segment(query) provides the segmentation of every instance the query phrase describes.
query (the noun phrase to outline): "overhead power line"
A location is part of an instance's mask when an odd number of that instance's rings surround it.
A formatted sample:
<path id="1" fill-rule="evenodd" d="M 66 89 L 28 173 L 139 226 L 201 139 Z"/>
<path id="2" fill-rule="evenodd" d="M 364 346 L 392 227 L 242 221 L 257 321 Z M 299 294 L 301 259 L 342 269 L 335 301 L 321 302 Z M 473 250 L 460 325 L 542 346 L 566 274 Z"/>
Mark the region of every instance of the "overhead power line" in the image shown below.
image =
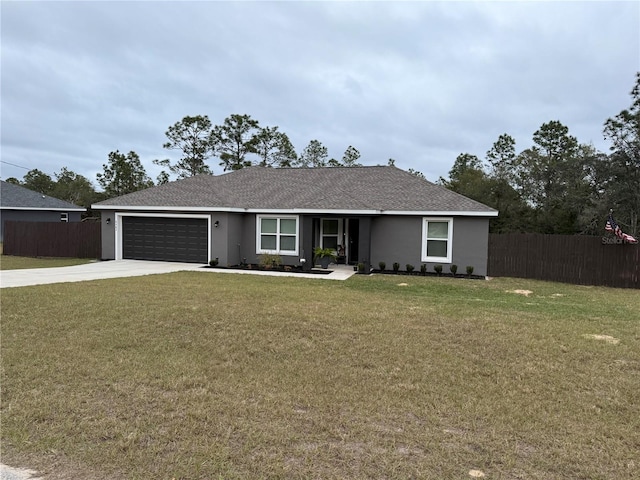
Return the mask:
<path id="1" fill-rule="evenodd" d="M 27 170 L 31 170 L 30 168 L 26 167 L 5 161 L 0 160 L 0 163 L 2 163 L 16 167 L 21 168 Z"/>

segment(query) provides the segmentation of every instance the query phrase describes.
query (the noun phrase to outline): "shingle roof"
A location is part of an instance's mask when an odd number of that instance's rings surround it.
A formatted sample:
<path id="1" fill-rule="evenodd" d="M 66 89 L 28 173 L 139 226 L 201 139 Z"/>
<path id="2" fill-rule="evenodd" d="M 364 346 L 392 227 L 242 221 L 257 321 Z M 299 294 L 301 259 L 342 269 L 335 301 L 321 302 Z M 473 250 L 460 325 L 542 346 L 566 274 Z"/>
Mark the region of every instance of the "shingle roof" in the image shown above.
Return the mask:
<path id="1" fill-rule="evenodd" d="M 95 208 L 116 207 L 132 208 L 136 207 L 169 208 L 174 209 L 178 207 L 219 210 L 277 210 L 350 211 L 441 212 L 465 212 L 493 216 L 498 214 L 494 209 L 392 166 L 363 167 L 299 168 L 277 168 L 251 167 L 217 176 L 200 175 L 103 201 L 95 204 Z"/>
<path id="2" fill-rule="evenodd" d="M 73 211 L 86 211 L 86 209 L 68 202 L 30 190 L 26 188 L 10 183 L 4 181 L 0 181 L 0 208 L 5 209 L 38 210 Z"/>

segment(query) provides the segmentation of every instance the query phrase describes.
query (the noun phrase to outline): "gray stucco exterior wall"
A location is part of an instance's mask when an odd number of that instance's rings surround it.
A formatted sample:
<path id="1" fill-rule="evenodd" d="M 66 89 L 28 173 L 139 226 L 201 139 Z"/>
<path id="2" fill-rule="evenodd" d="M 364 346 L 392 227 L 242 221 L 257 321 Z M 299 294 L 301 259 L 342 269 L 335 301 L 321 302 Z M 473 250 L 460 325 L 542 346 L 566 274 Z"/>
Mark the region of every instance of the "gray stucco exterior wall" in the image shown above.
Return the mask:
<path id="1" fill-rule="evenodd" d="M 211 215 L 211 259 L 217 258 L 220 266 L 230 266 L 239 264 L 241 259 L 239 243 L 242 236 L 245 215 L 241 214 L 222 212 L 213 212 Z M 215 226 L 216 221 L 219 222 L 219 227 Z"/>
<path id="2" fill-rule="evenodd" d="M 406 264 L 412 264 L 417 271 L 422 263 L 426 263 L 429 272 L 433 272 L 434 262 L 422 262 L 422 229 L 424 217 L 412 216 L 378 216 L 372 223 L 371 246 L 371 263 L 373 268 L 378 268 L 379 261 L 384 261 L 389 270 L 394 262 L 398 262 L 402 271 L 406 268 Z M 450 264 L 456 264 L 460 273 L 464 273 L 467 266 L 474 266 L 474 274 L 487 275 L 488 235 L 489 222 L 488 218 L 462 217 L 453 217 L 452 261 L 448 264 L 441 262 L 444 272 L 448 273 Z"/>
<path id="3" fill-rule="evenodd" d="M 458 265 L 458 273 L 466 273 L 466 266 L 474 266 L 474 275 L 487 276 L 488 256 L 489 220 L 485 218 L 479 218 L 467 217 L 465 218 L 454 218 L 453 255 L 452 263 Z M 448 273 L 448 266 L 444 271 Z"/>
<path id="4" fill-rule="evenodd" d="M 102 253 L 102 260 L 111 260 L 115 259 L 115 211 L 101 211 L 101 231 Z"/>
<path id="5" fill-rule="evenodd" d="M 372 268 L 378 268 L 379 261 L 385 262 L 388 269 L 391 269 L 393 263 L 398 261 L 403 271 L 406 264 L 413 264 L 418 271 L 421 258 L 421 235 L 422 221 L 421 217 L 397 216 L 379 216 L 372 221 L 371 238 L 371 264 Z"/>
<path id="6" fill-rule="evenodd" d="M 369 271 L 372 267 L 371 260 L 372 230 L 372 226 L 374 222 L 371 217 L 360 217 L 359 220 L 358 247 L 358 264 L 362 263 L 364 266 L 364 271 Z"/>
<path id="7" fill-rule="evenodd" d="M 242 216 L 242 229 L 239 238 L 236 239 L 236 243 L 240 245 L 239 250 L 239 261 L 249 263 L 257 263 L 258 259 L 256 253 L 255 239 L 256 237 L 256 218 L 255 214 L 246 214 Z"/>
<path id="8" fill-rule="evenodd" d="M 301 238 L 299 243 L 300 247 L 300 259 L 304 260 L 303 267 L 304 270 L 310 270 L 314 267 L 313 242 L 313 218 L 310 216 L 302 216 L 301 219 L 300 232 Z"/>

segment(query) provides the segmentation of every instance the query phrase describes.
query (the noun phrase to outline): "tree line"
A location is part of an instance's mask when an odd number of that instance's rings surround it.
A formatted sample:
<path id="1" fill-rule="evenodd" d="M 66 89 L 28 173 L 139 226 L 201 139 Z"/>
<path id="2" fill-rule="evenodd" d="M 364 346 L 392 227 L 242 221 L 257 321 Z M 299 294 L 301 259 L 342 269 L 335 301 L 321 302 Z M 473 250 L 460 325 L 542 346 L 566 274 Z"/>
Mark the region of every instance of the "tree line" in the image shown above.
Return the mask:
<path id="1" fill-rule="evenodd" d="M 603 134 L 611 143 L 609 155 L 598 151 L 591 145 L 581 144 L 560 121 L 551 121 L 543 124 L 533 135 L 533 146 L 517 153 L 515 139 L 506 133 L 500 136 L 486 153 L 483 161 L 474 154 L 462 153 L 456 159 L 450 171 L 448 179 L 440 178 L 438 182 L 448 188 L 499 210 L 499 217 L 491 221 L 490 230 L 495 233 L 518 232 L 532 232 L 550 234 L 601 234 L 609 210 L 613 209 L 616 220 L 631 235 L 638 234 L 638 215 L 640 211 L 640 72 L 631 93 L 632 105 L 604 123 Z"/>
<path id="2" fill-rule="evenodd" d="M 506 133 L 499 136 L 482 160 L 474 154 L 462 153 L 455 159 L 447 179 L 441 177 L 436 183 L 499 210 L 500 216 L 491 220 L 490 229 L 495 233 L 518 232 L 535 232 L 553 234 L 598 234 L 602 232 L 603 222 L 610 208 L 614 210 L 617 221 L 632 235 L 637 235 L 640 206 L 640 71 L 631 92 L 632 102 L 630 107 L 604 122 L 603 134 L 611 143 L 609 155 L 598 151 L 592 146 L 580 143 L 559 120 L 544 123 L 533 135 L 533 146 L 517 153 L 515 139 Z M 164 167 L 155 182 L 149 177 L 137 153 L 110 152 L 97 181 L 104 191 L 98 193 L 88 179 L 65 168 L 54 174 L 55 180 L 37 169 L 29 171 L 21 181 L 13 177 L 6 180 L 33 190 L 89 208 L 92 203 L 168 182 L 172 176 L 184 178 L 199 174 L 212 174 L 208 162 L 215 158 L 226 172 L 254 165 L 269 167 L 359 167 L 360 152 L 350 145 L 340 160 L 329 158 L 327 148 L 315 138 L 298 155 L 287 135 L 276 126 L 261 127 L 259 122 L 248 115 L 231 114 L 221 125 L 213 125 L 207 115 L 186 116 L 167 129 L 163 148 L 180 152 L 180 158 L 173 163 L 170 159 L 154 160 L 154 164 Z M 409 169 L 410 173 L 425 178 L 419 171 Z"/>
<path id="3" fill-rule="evenodd" d="M 168 159 L 162 160 L 154 160 L 154 164 L 165 167 L 159 178 L 159 183 L 167 180 L 170 172 L 180 178 L 201 174 L 212 174 L 207 162 L 210 158 L 217 157 L 224 171 L 232 171 L 254 165 L 266 167 L 311 167 L 362 166 L 357 162 L 360 157 L 359 151 L 353 145 L 347 148 L 341 161 L 328 157 L 328 150 L 320 141 L 313 139 L 298 156 L 288 136 L 277 127 L 261 127 L 258 121 L 247 115 L 232 114 L 224 120 L 223 124 L 213 126 L 207 115 L 187 116 L 167 129 L 165 134 L 168 140 L 163 146 L 167 149 L 180 151 L 181 155 L 179 160 L 173 163 Z"/>
<path id="4" fill-rule="evenodd" d="M 96 191 L 91 181 L 85 177 L 63 167 L 59 172 L 54 173 L 53 178 L 48 174 L 43 172 L 38 169 L 33 169 L 29 171 L 24 175 L 22 180 L 12 177 L 6 179 L 6 182 L 16 184 L 37 192 L 87 208 L 93 203 L 106 198 Z"/>

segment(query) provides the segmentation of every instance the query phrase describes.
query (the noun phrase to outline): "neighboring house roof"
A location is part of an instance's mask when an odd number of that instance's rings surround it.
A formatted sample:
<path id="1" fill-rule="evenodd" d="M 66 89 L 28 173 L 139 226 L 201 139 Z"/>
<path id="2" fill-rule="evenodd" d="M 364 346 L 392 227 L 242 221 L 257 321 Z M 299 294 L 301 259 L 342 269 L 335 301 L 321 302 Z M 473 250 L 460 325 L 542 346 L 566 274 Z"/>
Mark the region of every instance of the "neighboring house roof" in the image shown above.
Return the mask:
<path id="1" fill-rule="evenodd" d="M 68 202 L 30 190 L 20 186 L 0 180 L 0 208 L 7 210 L 37 210 L 60 211 L 79 211 L 84 212 L 86 209 Z"/>
<path id="2" fill-rule="evenodd" d="M 217 176 L 199 175 L 100 202 L 92 206 L 97 209 L 146 210 L 199 210 L 264 212 L 268 211 L 305 213 L 326 212 L 354 212 L 364 214 L 416 214 L 457 214 L 487 216 L 497 216 L 498 212 L 494 209 L 392 166 L 372 166 L 368 167 L 282 168 L 250 167 Z"/>

